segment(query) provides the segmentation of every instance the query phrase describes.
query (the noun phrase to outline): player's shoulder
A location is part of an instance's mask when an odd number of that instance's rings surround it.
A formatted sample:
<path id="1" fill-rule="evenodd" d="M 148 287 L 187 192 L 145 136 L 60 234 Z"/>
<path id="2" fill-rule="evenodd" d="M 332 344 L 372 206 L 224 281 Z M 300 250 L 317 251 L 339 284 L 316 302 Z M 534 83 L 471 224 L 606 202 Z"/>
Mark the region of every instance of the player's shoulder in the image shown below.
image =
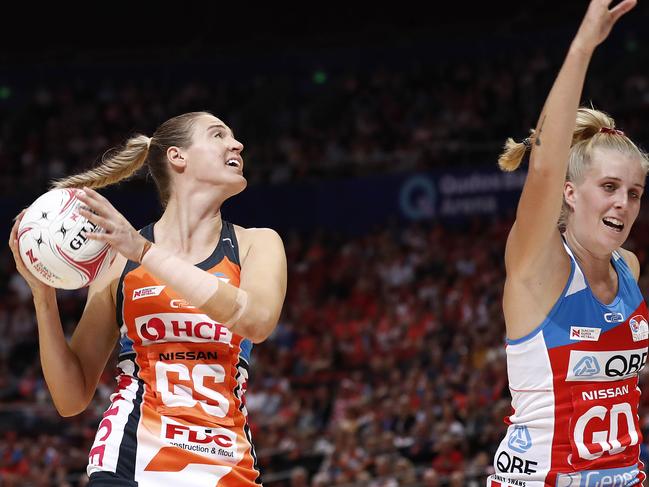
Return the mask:
<path id="1" fill-rule="evenodd" d="M 276 230 L 269 228 L 257 228 L 255 227 L 245 228 L 238 225 L 233 225 L 237 239 L 241 246 L 247 244 L 247 245 L 267 242 L 275 240 L 281 241 L 281 237 Z"/>
<path id="2" fill-rule="evenodd" d="M 237 225 L 233 225 L 235 230 L 236 237 L 239 244 L 239 250 L 243 262 L 252 248 L 263 248 L 269 251 L 275 250 L 275 252 L 284 252 L 283 242 L 278 232 L 270 228 L 245 228 Z"/>
<path id="3" fill-rule="evenodd" d="M 640 272 L 640 264 L 637 256 L 631 251 L 624 249 L 621 246 L 618 250 L 618 252 L 622 258 L 623 258 L 627 265 L 630 269 L 637 282 Z"/>

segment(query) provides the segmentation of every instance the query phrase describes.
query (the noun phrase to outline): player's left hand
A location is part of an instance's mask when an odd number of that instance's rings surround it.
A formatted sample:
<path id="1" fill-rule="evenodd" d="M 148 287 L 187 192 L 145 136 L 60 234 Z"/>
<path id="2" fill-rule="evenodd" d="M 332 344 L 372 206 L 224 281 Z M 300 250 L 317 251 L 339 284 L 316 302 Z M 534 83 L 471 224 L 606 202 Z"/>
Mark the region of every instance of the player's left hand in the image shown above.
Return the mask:
<path id="1" fill-rule="evenodd" d="M 79 207 L 79 213 L 93 223 L 103 228 L 104 232 L 93 232 L 86 235 L 89 239 L 105 242 L 129 260 L 139 262 L 146 240 L 106 198 L 92 189 L 85 187 L 77 193 L 77 197 L 87 208 Z"/>

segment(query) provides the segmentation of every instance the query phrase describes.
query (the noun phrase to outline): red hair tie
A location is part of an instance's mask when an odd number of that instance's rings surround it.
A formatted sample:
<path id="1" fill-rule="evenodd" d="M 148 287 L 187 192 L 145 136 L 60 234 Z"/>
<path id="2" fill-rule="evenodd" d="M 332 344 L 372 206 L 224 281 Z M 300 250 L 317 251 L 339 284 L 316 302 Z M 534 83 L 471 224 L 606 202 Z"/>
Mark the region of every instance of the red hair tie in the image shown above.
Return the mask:
<path id="1" fill-rule="evenodd" d="M 599 131 L 600 132 L 608 134 L 615 135 L 624 136 L 624 132 L 620 130 L 613 128 L 606 127 L 602 127 Z"/>

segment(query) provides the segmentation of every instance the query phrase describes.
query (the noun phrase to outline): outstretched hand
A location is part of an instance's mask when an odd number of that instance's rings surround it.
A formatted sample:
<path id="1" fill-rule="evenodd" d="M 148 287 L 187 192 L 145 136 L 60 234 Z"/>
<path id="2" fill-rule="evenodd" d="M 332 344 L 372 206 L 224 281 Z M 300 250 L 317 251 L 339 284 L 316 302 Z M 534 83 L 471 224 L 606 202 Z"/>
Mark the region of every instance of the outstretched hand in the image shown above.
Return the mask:
<path id="1" fill-rule="evenodd" d="M 614 24 L 625 14 L 634 8 L 637 4 L 637 0 L 624 0 L 611 9 L 609 8 L 613 0 L 591 0 L 590 4 L 576 36 L 574 42 L 578 47 L 588 50 L 593 50 L 608 37 Z"/>
<path id="2" fill-rule="evenodd" d="M 118 252 L 128 259 L 139 263 L 146 240 L 110 202 L 102 195 L 90 188 L 85 188 L 77 193 L 77 197 L 87 208 L 79 207 L 79 213 L 92 222 L 103 228 L 105 232 L 87 233 L 87 238 L 107 243 Z"/>

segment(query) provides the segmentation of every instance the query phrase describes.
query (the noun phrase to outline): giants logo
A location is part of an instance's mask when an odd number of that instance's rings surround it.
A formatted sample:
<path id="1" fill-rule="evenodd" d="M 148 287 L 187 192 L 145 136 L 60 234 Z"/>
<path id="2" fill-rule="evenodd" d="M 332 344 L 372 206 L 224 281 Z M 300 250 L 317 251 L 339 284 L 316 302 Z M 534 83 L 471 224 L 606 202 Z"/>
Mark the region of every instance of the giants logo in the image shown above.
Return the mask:
<path id="1" fill-rule="evenodd" d="M 627 378 L 636 375 L 644 366 L 647 360 L 647 351 L 645 347 L 639 349 L 611 351 L 602 352 L 598 351 L 583 351 L 571 350 L 567 373 L 566 377 L 566 381 L 608 381 Z"/>
<path id="2" fill-rule="evenodd" d="M 637 418 L 637 408 L 639 396 L 635 377 L 622 381 L 616 382 L 614 387 L 605 388 L 595 385 L 574 386 L 572 390 L 573 416 L 570 423 L 573 452 L 571 463 L 576 469 L 585 469 L 593 467 L 593 462 L 605 455 L 620 455 L 619 464 L 632 463 L 634 456 L 637 462 L 637 446 L 641 440 Z"/>
<path id="3" fill-rule="evenodd" d="M 227 344 L 231 343 L 232 333 L 223 325 L 212 320 L 206 315 L 202 314 L 182 313 L 157 313 L 136 318 L 135 323 L 137 332 L 141 339 L 143 345 L 164 341 L 171 342 L 217 342 Z"/>
<path id="4" fill-rule="evenodd" d="M 180 308 L 195 309 L 195 306 L 191 305 L 189 302 L 184 299 L 171 299 L 169 304 L 171 308 L 175 308 L 176 309 Z"/>

